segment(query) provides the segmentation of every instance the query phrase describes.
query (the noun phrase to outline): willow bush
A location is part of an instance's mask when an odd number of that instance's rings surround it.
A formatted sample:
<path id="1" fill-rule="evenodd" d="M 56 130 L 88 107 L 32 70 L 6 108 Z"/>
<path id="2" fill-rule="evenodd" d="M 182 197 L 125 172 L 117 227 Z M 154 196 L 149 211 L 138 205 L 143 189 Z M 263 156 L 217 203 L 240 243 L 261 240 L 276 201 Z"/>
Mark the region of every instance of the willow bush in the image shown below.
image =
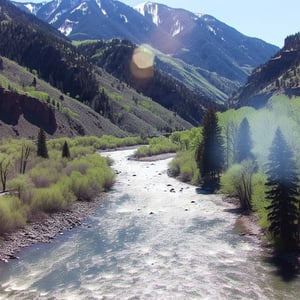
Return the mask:
<path id="1" fill-rule="evenodd" d="M 177 177 L 184 182 L 189 182 L 193 184 L 197 184 L 199 181 L 200 175 L 199 170 L 197 166 L 197 164 L 194 158 L 195 156 L 194 151 L 182 151 L 178 152 L 175 158 L 170 162 L 169 166 L 171 175 L 175 177 Z"/>
<path id="2" fill-rule="evenodd" d="M 133 155 L 138 158 L 156 155 L 166 153 L 173 153 L 179 150 L 179 146 L 171 141 L 170 139 L 163 137 L 158 137 L 149 139 L 148 140 L 149 145 L 139 147 L 137 151 Z"/>
<path id="3" fill-rule="evenodd" d="M 21 200 L 14 196 L 7 195 L 5 196 L 0 197 L 0 234 L 11 231 L 26 224 L 28 213 L 28 208 L 27 206 L 23 204 Z"/>

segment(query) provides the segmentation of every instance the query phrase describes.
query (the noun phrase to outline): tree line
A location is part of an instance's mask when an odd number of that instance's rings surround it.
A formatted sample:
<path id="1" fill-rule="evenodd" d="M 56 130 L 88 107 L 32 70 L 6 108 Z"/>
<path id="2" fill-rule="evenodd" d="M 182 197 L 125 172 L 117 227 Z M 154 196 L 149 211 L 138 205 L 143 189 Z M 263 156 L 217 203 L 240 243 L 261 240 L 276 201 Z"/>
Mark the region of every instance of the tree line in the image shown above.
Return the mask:
<path id="1" fill-rule="evenodd" d="M 252 180 L 253 176 L 258 170 L 258 165 L 252 151 L 253 144 L 248 119 L 244 118 L 238 127 L 231 127 L 231 133 L 224 134 L 227 141 L 225 148 L 224 136 L 218 122 L 218 117 L 214 109 L 208 109 L 202 121 L 202 137 L 195 151 L 195 159 L 201 175 L 200 176 L 203 187 L 214 191 L 220 187 L 220 175 L 230 167 L 228 157 L 230 152 L 231 164 L 237 163 L 240 164 L 240 169 L 235 178 L 233 178 L 231 183 L 234 187 L 242 208 L 245 213 L 249 213 L 253 210 L 252 203 Z M 268 231 L 273 237 L 277 249 L 289 251 L 299 250 L 300 240 L 300 211 L 299 188 L 299 179 L 296 164 L 295 156 L 291 148 L 285 139 L 279 127 L 275 133 L 271 146 L 269 150 L 268 161 L 266 165 L 266 172 L 267 179 L 265 185 L 266 189 L 265 196 L 269 203 L 267 207 L 267 216 L 269 223 Z"/>

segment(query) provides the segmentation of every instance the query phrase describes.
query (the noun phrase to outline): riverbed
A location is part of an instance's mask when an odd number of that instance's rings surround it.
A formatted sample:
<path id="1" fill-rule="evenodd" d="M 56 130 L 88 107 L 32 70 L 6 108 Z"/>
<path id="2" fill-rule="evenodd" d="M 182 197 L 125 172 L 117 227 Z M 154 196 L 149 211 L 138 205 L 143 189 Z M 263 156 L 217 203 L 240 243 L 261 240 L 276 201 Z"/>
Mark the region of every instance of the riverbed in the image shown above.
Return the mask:
<path id="1" fill-rule="evenodd" d="M 121 150 L 102 154 L 112 158 L 117 176 L 116 184 L 97 211 L 87 222 L 87 226 L 76 228 L 54 239 L 51 244 L 38 244 L 23 250 L 20 254 L 20 259 L 0 266 L 0 299 L 7 299 L 298 299 L 300 284 L 299 278 L 289 282 L 283 281 L 281 277 L 276 275 L 276 267 L 264 261 L 263 252 L 260 245 L 255 238 L 239 235 L 235 228 L 237 216 L 234 212 L 234 205 L 223 201 L 222 196 L 201 194 L 195 187 L 180 182 L 167 176 L 167 165 L 171 159 L 148 162 L 127 160 L 134 150 Z"/>

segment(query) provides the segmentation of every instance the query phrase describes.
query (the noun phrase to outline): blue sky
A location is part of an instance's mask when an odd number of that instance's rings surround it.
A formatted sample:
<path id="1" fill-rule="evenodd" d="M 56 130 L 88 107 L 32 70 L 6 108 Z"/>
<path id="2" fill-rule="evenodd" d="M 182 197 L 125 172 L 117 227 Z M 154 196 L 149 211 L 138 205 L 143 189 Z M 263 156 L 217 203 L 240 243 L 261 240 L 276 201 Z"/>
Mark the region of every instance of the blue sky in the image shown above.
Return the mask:
<path id="1" fill-rule="evenodd" d="M 246 35 L 260 38 L 279 47 L 283 46 L 285 37 L 300 31 L 300 22 L 299 18 L 300 6 L 300 0 L 241 0 L 158 0 L 153 2 L 163 3 L 171 7 L 183 8 L 194 12 L 210 14 L 226 24 L 231 26 Z M 131 6 L 144 2 L 144 0 L 123 0 L 121 1 Z M 28 2 L 28 0 L 15 0 L 21 2 Z M 31 2 L 42 2 L 39 0 L 31 0 Z"/>

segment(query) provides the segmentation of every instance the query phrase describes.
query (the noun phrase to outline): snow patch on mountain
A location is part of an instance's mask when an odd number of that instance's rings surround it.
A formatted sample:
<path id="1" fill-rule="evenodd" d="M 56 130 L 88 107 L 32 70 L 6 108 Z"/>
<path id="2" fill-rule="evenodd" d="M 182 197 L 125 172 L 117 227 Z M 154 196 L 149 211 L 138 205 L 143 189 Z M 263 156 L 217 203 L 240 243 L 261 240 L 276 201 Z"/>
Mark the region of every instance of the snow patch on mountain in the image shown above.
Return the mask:
<path id="1" fill-rule="evenodd" d="M 152 3 L 152 7 L 151 7 L 152 9 L 148 12 L 153 15 L 152 16 L 153 23 L 157 25 L 158 26 L 160 22 L 160 19 L 158 13 L 158 5 L 156 4 L 153 5 Z"/>
<path id="2" fill-rule="evenodd" d="M 158 12 L 158 7 L 159 7 L 157 3 L 149 2 L 145 2 L 135 6 L 134 9 L 144 16 L 146 15 L 150 15 L 152 17 L 152 21 L 157 27 L 161 22 Z"/>
<path id="3" fill-rule="evenodd" d="M 215 35 L 217 35 L 216 30 L 212 27 L 208 25 L 207 28 L 207 29 Z"/>
<path id="4" fill-rule="evenodd" d="M 175 24 L 174 24 L 172 32 L 172 36 L 174 37 L 182 32 L 184 28 L 180 23 L 179 20 L 176 20 Z"/>
<path id="5" fill-rule="evenodd" d="M 63 25 L 61 25 L 58 29 L 61 33 L 67 36 L 69 36 L 71 33 L 73 29 L 74 25 L 78 24 L 78 22 L 69 20 L 70 19 L 66 19 Z"/>
<path id="6" fill-rule="evenodd" d="M 36 14 L 36 10 L 34 6 L 30 3 L 23 5 L 31 12 L 29 13 Z"/>
<path id="7" fill-rule="evenodd" d="M 120 13 L 120 18 L 126 23 L 128 23 L 128 19 L 125 15 L 121 14 Z"/>
<path id="8" fill-rule="evenodd" d="M 51 3 L 51 7 L 52 9 L 47 12 L 46 15 L 49 18 L 53 15 L 60 5 L 62 1 L 63 0 L 59 0 L 57 1 L 53 1 L 55 2 Z M 52 24 L 52 22 L 55 17 L 50 20 L 50 21 L 48 20 L 49 23 Z"/>
<path id="9" fill-rule="evenodd" d="M 72 14 L 79 10 L 83 13 L 81 14 L 86 14 L 88 10 L 88 6 L 87 2 L 82 2 L 82 3 L 71 11 L 71 15 Z"/>
<path id="10" fill-rule="evenodd" d="M 60 12 L 56 14 L 55 15 L 49 22 L 49 24 L 54 24 L 62 14 L 63 13 L 66 11 L 61 11 L 63 12 Z"/>
<path id="11" fill-rule="evenodd" d="M 147 2 L 144 2 L 139 4 L 135 6 L 134 5 L 134 9 L 144 16 L 145 16 L 145 9 Z"/>
<path id="12" fill-rule="evenodd" d="M 96 3 L 101 10 L 102 5 L 101 2 L 101 1 L 102 0 L 96 0 Z"/>

